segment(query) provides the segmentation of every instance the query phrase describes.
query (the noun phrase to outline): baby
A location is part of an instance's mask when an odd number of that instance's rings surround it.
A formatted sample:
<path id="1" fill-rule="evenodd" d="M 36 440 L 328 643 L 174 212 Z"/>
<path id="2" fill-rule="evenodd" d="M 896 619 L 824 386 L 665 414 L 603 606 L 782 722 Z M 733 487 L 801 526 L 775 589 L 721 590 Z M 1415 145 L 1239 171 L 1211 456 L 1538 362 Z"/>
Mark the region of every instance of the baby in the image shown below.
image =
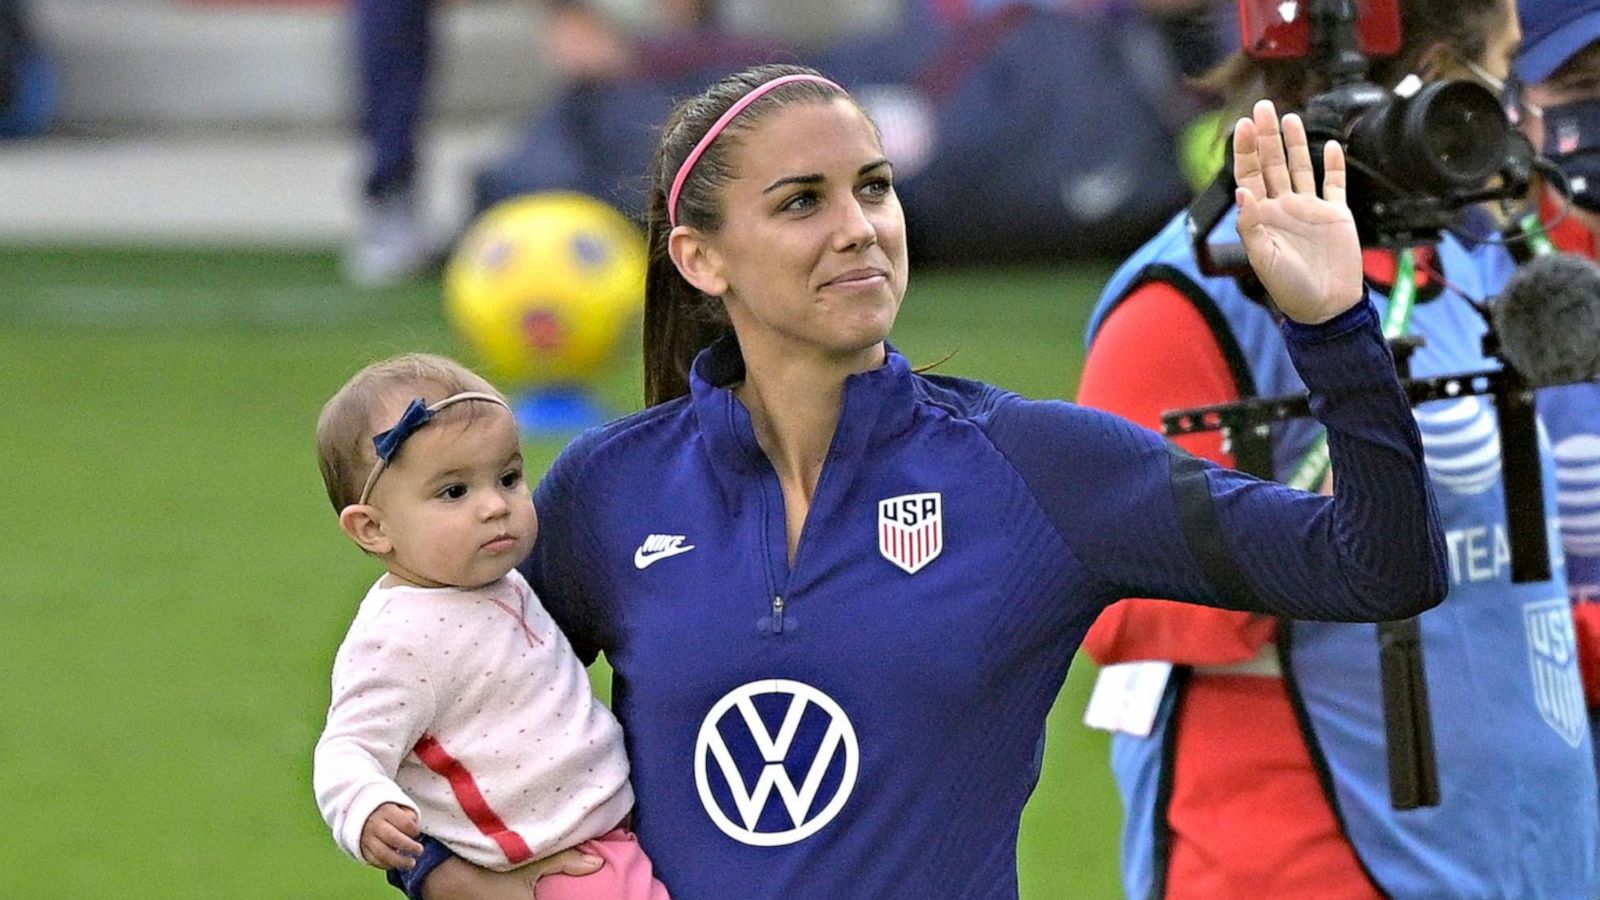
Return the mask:
<path id="1" fill-rule="evenodd" d="M 314 788 L 322 814 L 345 852 L 378 868 L 409 870 L 422 847 L 415 839 L 423 830 L 472 864 L 505 872 L 574 846 L 605 861 L 598 873 L 579 877 L 553 875 L 539 882 L 539 897 L 666 898 L 638 844 L 623 824 L 634 803 L 620 725 L 592 693 L 582 664 L 515 566 L 529 554 L 538 530 L 515 421 L 504 399 L 483 378 L 438 355 L 408 354 L 371 365 L 355 375 L 324 406 L 316 429 L 320 468 L 342 532 L 388 569 L 365 596 L 334 661 L 331 707 L 314 758 Z"/>

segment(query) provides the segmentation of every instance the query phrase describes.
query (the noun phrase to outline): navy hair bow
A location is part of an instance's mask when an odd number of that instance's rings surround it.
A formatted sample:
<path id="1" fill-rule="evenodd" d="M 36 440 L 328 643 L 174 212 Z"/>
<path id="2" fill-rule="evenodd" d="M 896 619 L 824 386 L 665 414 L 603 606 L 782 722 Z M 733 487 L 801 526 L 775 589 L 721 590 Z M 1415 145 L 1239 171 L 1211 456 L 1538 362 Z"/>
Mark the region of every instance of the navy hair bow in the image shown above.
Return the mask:
<path id="1" fill-rule="evenodd" d="M 494 394 L 471 391 L 463 391 L 447 397 L 431 405 L 419 398 L 412 401 L 392 428 L 373 436 L 373 443 L 378 457 L 359 496 L 358 503 L 365 505 L 379 476 L 389 464 L 404 442 L 420 428 L 428 423 L 440 411 L 456 403 L 471 400 L 489 402 L 510 410 L 504 400 Z"/>
<path id="2" fill-rule="evenodd" d="M 403 444 L 413 433 L 432 419 L 435 413 L 420 397 L 411 402 L 393 427 L 374 436 L 373 441 L 378 458 L 386 463 L 390 462 Z"/>

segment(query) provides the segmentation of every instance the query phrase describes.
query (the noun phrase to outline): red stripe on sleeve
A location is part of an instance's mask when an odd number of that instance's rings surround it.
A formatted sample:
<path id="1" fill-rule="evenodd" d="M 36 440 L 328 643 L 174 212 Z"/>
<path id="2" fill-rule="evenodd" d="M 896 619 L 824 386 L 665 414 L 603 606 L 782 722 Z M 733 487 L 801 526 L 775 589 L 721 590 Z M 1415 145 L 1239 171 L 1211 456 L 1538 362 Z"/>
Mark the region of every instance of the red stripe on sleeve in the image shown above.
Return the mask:
<path id="1" fill-rule="evenodd" d="M 488 804 L 471 772 L 458 760 L 448 753 L 432 735 L 424 734 L 412 749 L 428 768 L 446 779 L 466 815 L 482 833 L 496 842 L 511 864 L 519 864 L 533 859 L 533 853 L 522 837 L 510 829 Z"/>

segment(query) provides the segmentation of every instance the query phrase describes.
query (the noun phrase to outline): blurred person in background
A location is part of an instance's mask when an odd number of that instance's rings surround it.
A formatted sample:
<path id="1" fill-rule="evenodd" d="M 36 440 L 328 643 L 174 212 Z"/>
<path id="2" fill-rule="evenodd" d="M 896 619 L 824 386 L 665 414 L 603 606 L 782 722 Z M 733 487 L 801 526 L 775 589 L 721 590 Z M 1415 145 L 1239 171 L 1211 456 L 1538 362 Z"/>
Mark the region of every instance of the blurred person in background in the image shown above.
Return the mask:
<path id="1" fill-rule="evenodd" d="M 1552 249 L 1600 259 L 1600 0 L 1524 0 L 1519 4 L 1524 40 L 1515 66 L 1513 114 L 1536 149 L 1563 170 L 1572 194 L 1570 205 L 1553 186 L 1544 186 L 1540 199 L 1542 220 L 1551 245 L 1528 241 L 1529 253 Z M 1600 384 L 1589 383 L 1541 390 L 1537 401 L 1557 460 L 1558 506 L 1583 679 L 1594 728 L 1596 706 L 1600 706 Z"/>
<path id="2" fill-rule="evenodd" d="M 1190 186 L 1182 174 L 1186 132 L 1202 108 L 1184 81 L 1217 61 L 1229 31 L 1212 0 L 904 0 L 897 25 L 881 12 L 869 16 L 839 3 L 810 10 L 820 24 L 801 29 L 774 0 L 549 0 L 537 52 L 546 53 L 559 86 L 505 154 L 475 174 L 473 192 L 476 213 L 514 195 L 576 189 L 642 218 L 646 191 L 640 179 L 654 143 L 653 128 L 680 95 L 762 58 L 807 61 L 840 74 L 885 129 L 886 146 L 900 163 L 907 216 L 916 223 L 914 255 L 935 261 L 1099 255 L 1127 250 L 1189 198 Z M 346 256 L 346 273 L 357 284 L 379 286 L 403 281 L 433 269 L 441 260 L 442 236 L 429 235 L 418 204 L 418 145 L 431 60 L 434 0 L 358 0 L 354 8 L 360 120 L 367 165 L 356 237 Z"/>
<path id="3" fill-rule="evenodd" d="M 34 38 L 25 0 L 0 0 L 0 139 L 37 135 L 48 127 L 59 101 L 59 78 L 49 56 Z"/>
<path id="4" fill-rule="evenodd" d="M 640 178 L 654 142 L 651 124 L 665 116 L 676 98 L 759 58 L 804 61 L 836 74 L 880 124 L 914 239 L 913 256 L 934 261 L 1092 255 L 1127 251 L 1184 202 L 1190 189 L 1179 168 L 1184 131 L 1200 110 L 1183 78 L 1204 71 L 1222 56 L 1217 0 L 907 0 L 899 5 L 898 23 L 820 30 L 801 43 L 776 33 L 755 36 L 734 28 L 736 3 L 677 2 L 668 20 L 677 26 L 631 42 L 596 17 L 551 46 L 559 68 L 571 73 L 557 97 L 534 117 L 513 151 L 478 175 L 476 200 L 479 210 L 514 194 L 560 189 L 581 190 L 642 218 L 648 194 Z"/>
<path id="5" fill-rule="evenodd" d="M 356 0 L 352 6 L 356 77 L 356 103 L 365 170 L 356 232 L 343 260 L 346 276 L 359 286 L 380 287 L 408 280 L 437 265 L 440 246 L 428 232 L 418 203 L 418 145 L 433 54 L 434 0 Z"/>
<path id="6" fill-rule="evenodd" d="M 646 170 L 656 137 L 655 129 L 677 98 L 698 91 L 705 83 L 766 58 L 795 58 L 796 52 L 785 40 L 727 26 L 738 3 L 714 0 L 658 0 L 628 16 L 598 4 L 559 3 L 554 10 L 543 47 L 561 80 L 554 96 L 535 113 L 507 153 L 476 173 L 473 202 L 478 213 L 512 196 L 551 190 L 572 190 L 591 195 L 642 219 L 644 186 L 638 174 Z"/>
<path id="7" fill-rule="evenodd" d="M 781 0 L 533 0 L 540 8 L 540 33 L 531 41 L 530 52 L 544 54 L 556 86 L 553 99 L 534 117 L 508 155 L 475 175 L 475 211 L 514 195 L 549 189 L 577 190 L 617 204 L 617 186 L 645 168 L 653 141 L 652 124 L 661 120 L 675 96 L 695 91 L 709 79 L 761 59 L 793 55 L 782 36 L 807 36 L 824 24 L 862 16 L 841 2 L 813 0 L 804 15 L 785 14 Z M 434 54 L 437 0 L 355 0 L 353 16 L 360 135 L 366 156 L 357 233 L 345 259 L 346 274 L 356 284 L 378 286 L 402 282 L 432 270 L 441 262 L 446 236 L 429 234 L 420 209 L 418 148 Z"/>
<path id="8" fill-rule="evenodd" d="M 1462 398 L 1418 410 L 1451 557 L 1452 590 L 1444 605 L 1420 617 L 1442 802 L 1401 811 L 1391 804 L 1377 634 L 1372 626 L 1314 623 L 1145 600 L 1124 601 L 1100 616 L 1084 647 L 1101 664 L 1159 660 L 1175 664 L 1146 694 L 1148 715 L 1113 738 L 1112 766 L 1126 804 L 1122 867 L 1128 896 L 1180 898 L 1313 897 L 1575 898 L 1596 896 L 1597 814 L 1592 744 L 1582 707 L 1565 581 L 1558 566 L 1549 581 L 1516 584 L 1510 578 L 1497 429 L 1485 398 Z M 1203 274 L 1182 214 L 1114 274 L 1092 319 L 1079 400 L 1158 428 L 1164 411 L 1301 391 L 1265 297 L 1232 278 Z M 1497 244 L 1470 246 L 1448 233 L 1433 245 L 1366 253 L 1367 290 L 1392 326 L 1426 338 L 1412 365 L 1418 377 L 1488 367 L 1479 342 L 1486 325 L 1470 303 L 1495 296 L 1512 270 L 1511 256 Z M 1515 7 L 1507 0 L 1401 0 L 1403 46 L 1398 56 L 1373 60 L 1369 78 L 1390 87 L 1412 72 L 1424 79 L 1505 77 L 1520 36 Z M 1325 87 L 1304 60 L 1254 60 L 1240 53 L 1208 79 L 1235 102 L 1262 95 L 1296 110 Z M 1315 424 L 1301 419 L 1271 429 L 1270 464 L 1277 479 L 1292 482 L 1318 439 Z M 1214 460 L 1235 462 L 1217 432 L 1179 438 L 1182 447 Z M 1534 653 L 1540 634 L 1562 645 L 1548 659 Z M 1541 670 L 1555 702 L 1535 689 L 1534 668 Z M 1232 233 L 1233 220 L 1226 217 L 1215 233 Z"/>
<path id="9" fill-rule="evenodd" d="M 1213 0 L 1120 0 L 1116 2 L 924 0 L 909 7 L 921 11 L 896 34 L 841 42 L 823 53 L 819 66 L 837 73 L 882 125 L 913 238 L 912 253 L 923 261 L 953 262 L 1098 256 L 1127 252 L 1188 201 L 1192 191 L 1181 166 L 1185 132 L 1204 109 L 1186 78 L 1204 72 L 1222 57 L 1226 33 Z"/>

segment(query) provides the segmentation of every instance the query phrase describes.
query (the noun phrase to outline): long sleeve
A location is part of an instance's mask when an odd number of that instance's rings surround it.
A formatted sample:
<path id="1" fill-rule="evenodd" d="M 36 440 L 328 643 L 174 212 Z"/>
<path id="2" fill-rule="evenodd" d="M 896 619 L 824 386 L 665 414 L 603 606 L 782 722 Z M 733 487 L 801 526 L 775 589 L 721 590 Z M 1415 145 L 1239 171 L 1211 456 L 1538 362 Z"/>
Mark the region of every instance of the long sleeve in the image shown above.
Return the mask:
<path id="1" fill-rule="evenodd" d="M 990 436 L 1013 460 L 1076 558 L 1101 581 L 1105 600 L 1156 596 L 1230 609 L 1327 621 L 1376 621 L 1413 616 L 1443 600 L 1447 586 L 1443 540 L 1424 468 L 1421 441 L 1370 303 L 1363 303 L 1322 326 L 1284 326 L 1290 354 L 1311 395 L 1312 414 L 1328 429 L 1334 466 L 1341 474 L 1331 498 L 1246 476 L 1194 457 L 1149 430 L 1105 413 L 1048 403 L 1016 403 L 995 416 Z"/>
<path id="2" fill-rule="evenodd" d="M 359 838 L 367 817 L 382 803 L 394 803 L 415 809 L 419 806 L 393 781 L 401 762 L 422 735 L 436 708 L 429 675 L 415 650 L 387 636 L 370 632 L 352 636 L 341 646 L 334 665 L 333 692 L 327 723 L 315 749 L 313 783 L 319 807 L 341 849 L 360 861 Z"/>
<path id="3" fill-rule="evenodd" d="M 1078 403 L 1120 415 L 1137 424 L 1156 430 L 1165 410 L 1229 402 L 1241 395 L 1223 354 L 1201 313 L 1177 288 L 1153 281 L 1126 298 L 1099 328 L 1081 378 Z M 1083 648 L 1099 665 L 1154 659 L 1193 665 L 1219 665 L 1247 661 L 1276 636 L 1276 619 L 1265 616 L 1153 599 L 1127 599 L 1106 608 L 1085 637 Z M 1196 455 L 1224 465 L 1231 463 L 1218 432 L 1184 435 L 1175 442 Z"/>
<path id="4" fill-rule="evenodd" d="M 598 435 L 593 431 L 574 440 L 559 456 L 537 486 L 533 499 L 540 518 L 540 534 L 529 557 L 518 567 L 559 627 L 565 633 L 578 657 L 586 664 L 593 664 L 604 642 L 600 615 L 588 583 L 600 568 L 592 563 L 597 556 L 584 512 L 574 498 L 576 481 Z"/>
<path id="5" fill-rule="evenodd" d="M 401 587 L 373 588 L 351 628 L 335 671 L 335 702 L 318 755 L 318 798 L 343 845 L 376 804 L 392 799 L 391 782 L 418 812 L 422 830 L 471 864 L 502 872 L 608 832 L 627 815 L 634 802 L 620 725 L 594 696 L 585 669 L 533 591 L 514 571 L 499 581 L 474 589 Z M 415 884 L 426 873 L 414 871 L 405 881 Z M 450 854 L 432 853 L 429 867 Z"/>

